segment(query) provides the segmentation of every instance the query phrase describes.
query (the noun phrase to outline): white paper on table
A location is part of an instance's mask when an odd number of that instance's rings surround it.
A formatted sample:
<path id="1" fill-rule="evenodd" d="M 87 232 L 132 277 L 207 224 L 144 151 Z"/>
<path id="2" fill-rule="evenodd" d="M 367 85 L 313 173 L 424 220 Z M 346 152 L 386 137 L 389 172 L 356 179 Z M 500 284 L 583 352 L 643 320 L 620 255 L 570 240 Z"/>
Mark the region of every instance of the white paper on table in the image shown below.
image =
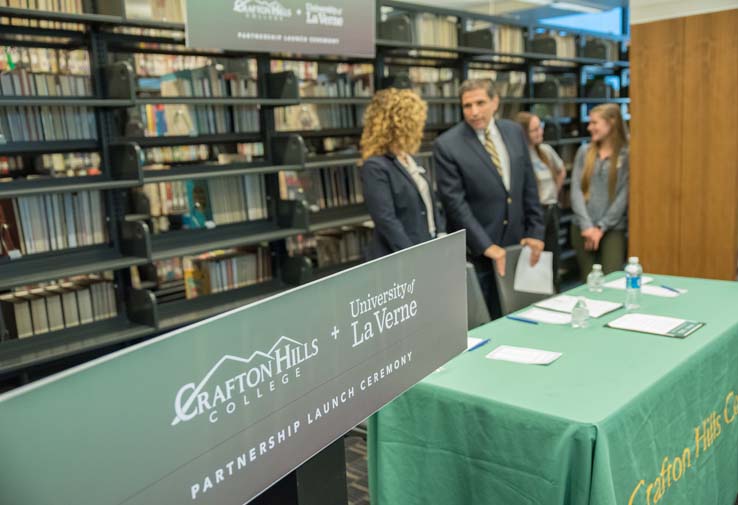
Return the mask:
<path id="1" fill-rule="evenodd" d="M 603 284 L 603 286 L 609 288 L 625 290 L 626 288 L 626 277 L 622 277 Z M 647 284 L 653 281 L 653 278 L 648 276 L 642 276 L 641 282 L 642 288 Z"/>
<path id="2" fill-rule="evenodd" d="M 653 278 L 647 276 L 643 276 L 641 290 L 642 294 L 671 298 L 677 297 L 687 292 L 687 289 L 676 289 L 680 292 L 675 294 L 675 292 L 660 286 L 647 284 L 653 281 Z M 606 283 L 602 286 L 609 288 L 625 290 L 625 277 L 620 278 Z"/>
<path id="3" fill-rule="evenodd" d="M 567 313 L 571 313 L 578 300 L 578 297 L 563 294 L 536 303 L 535 305 L 543 308 Z M 598 318 L 623 306 L 623 304 L 615 302 L 597 300 L 585 298 L 585 302 L 589 312 L 589 316 L 593 318 Z"/>
<path id="4" fill-rule="evenodd" d="M 531 254 L 531 247 L 525 246 L 520 253 L 516 268 L 514 282 L 514 291 L 542 294 L 554 294 L 553 275 L 553 255 L 551 252 L 543 251 L 540 256 L 539 261 L 532 268 L 530 264 Z"/>
<path id="5" fill-rule="evenodd" d="M 566 313 L 547 310 L 535 307 L 532 307 L 528 309 L 517 313 L 512 317 L 518 317 L 544 323 L 565 325 L 571 323 L 571 315 Z"/>
<path id="6" fill-rule="evenodd" d="M 479 338 L 471 337 L 467 337 L 467 350 L 470 349 L 479 343 L 483 341 L 483 339 Z"/>
<path id="7" fill-rule="evenodd" d="M 531 364 L 546 365 L 551 363 L 560 357 L 562 353 L 529 348 L 518 347 L 514 346 L 501 345 L 485 356 L 485 358 L 527 364 Z"/>
<path id="8" fill-rule="evenodd" d="M 618 329 L 662 335 L 671 336 L 686 336 L 704 324 L 683 319 L 664 316 L 651 315 L 639 313 L 628 313 L 610 322 L 607 326 Z M 686 332 L 679 333 L 673 331 L 683 325 L 687 325 L 691 328 Z"/>
<path id="9" fill-rule="evenodd" d="M 656 296 L 672 298 L 680 296 L 682 294 L 688 291 L 685 289 L 677 289 L 679 293 L 669 290 L 660 286 L 652 285 L 646 285 L 641 287 L 641 292 L 644 294 Z"/>

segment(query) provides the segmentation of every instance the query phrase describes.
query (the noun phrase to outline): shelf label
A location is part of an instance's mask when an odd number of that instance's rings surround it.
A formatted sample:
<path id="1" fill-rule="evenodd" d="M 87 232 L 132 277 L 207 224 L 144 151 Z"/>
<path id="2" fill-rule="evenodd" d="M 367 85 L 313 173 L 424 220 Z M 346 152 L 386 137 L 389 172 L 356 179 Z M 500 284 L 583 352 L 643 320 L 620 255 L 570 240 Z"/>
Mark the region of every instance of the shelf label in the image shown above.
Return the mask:
<path id="1" fill-rule="evenodd" d="M 0 396 L 0 503 L 42 505 L 64 503 L 80 505 L 171 505 L 194 504 L 243 505 L 467 347 L 467 320 L 465 270 L 465 237 L 462 231 L 399 252 L 275 296 L 180 329 Z"/>

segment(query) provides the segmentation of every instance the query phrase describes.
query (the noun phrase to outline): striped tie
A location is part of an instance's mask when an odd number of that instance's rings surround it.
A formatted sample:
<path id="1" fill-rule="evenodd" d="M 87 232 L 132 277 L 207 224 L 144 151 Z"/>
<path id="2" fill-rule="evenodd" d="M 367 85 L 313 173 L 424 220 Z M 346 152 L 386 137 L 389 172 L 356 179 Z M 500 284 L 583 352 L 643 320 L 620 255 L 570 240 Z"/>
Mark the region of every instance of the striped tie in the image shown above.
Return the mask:
<path id="1" fill-rule="evenodd" d="M 489 129 L 485 129 L 485 137 L 484 147 L 490 156 L 492 162 L 501 178 L 505 181 L 502 173 L 501 162 L 496 147 L 492 139 Z"/>

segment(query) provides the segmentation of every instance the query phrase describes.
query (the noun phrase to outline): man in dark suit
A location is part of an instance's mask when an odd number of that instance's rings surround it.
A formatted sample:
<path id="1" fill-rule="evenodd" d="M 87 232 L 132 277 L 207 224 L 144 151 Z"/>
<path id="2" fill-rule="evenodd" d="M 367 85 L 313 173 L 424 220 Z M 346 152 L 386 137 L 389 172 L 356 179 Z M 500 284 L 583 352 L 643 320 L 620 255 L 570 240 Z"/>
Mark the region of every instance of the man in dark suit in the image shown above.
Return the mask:
<path id="1" fill-rule="evenodd" d="M 519 243 L 530 247 L 532 251 L 532 265 L 536 264 L 543 249 L 544 221 L 535 178 L 524 132 L 516 122 L 493 118 L 499 106 L 499 98 L 490 79 L 466 80 L 459 89 L 464 121 L 445 132 L 434 142 L 434 158 L 437 169 L 437 182 L 440 195 L 445 210 L 448 230 L 466 229 L 467 248 L 492 318 L 501 317 L 501 311 L 492 269 L 495 264 L 499 275 L 505 274 L 505 247 Z"/>

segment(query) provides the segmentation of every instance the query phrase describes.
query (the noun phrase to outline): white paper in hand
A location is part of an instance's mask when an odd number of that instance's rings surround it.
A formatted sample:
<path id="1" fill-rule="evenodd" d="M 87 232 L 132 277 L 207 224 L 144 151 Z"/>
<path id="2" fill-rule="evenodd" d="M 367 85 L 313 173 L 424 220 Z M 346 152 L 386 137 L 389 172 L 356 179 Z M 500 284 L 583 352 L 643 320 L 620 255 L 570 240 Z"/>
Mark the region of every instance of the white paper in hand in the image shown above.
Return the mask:
<path id="1" fill-rule="evenodd" d="M 515 291 L 541 294 L 554 294 L 552 259 L 553 261 L 553 256 L 551 252 L 542 251 L 539 261 L 535 266 L 531 267 L 530 263 L 531 255 L 531 249 L 526 245 L 521 251 L 515 271 L 514 288 Z"/>

